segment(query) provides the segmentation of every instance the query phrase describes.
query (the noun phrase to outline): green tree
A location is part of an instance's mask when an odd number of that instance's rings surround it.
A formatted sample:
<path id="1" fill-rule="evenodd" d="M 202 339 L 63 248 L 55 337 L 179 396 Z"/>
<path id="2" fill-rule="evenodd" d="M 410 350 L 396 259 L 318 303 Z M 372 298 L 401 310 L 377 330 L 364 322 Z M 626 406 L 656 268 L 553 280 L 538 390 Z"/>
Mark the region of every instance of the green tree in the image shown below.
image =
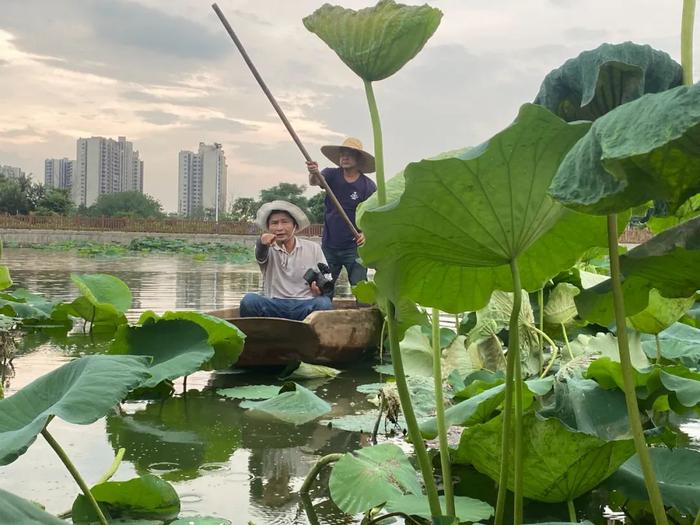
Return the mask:
<path id="1" fill-rule="evenodd" d="M 38 201 L 36 211 L 40 214 L 52 214 L 67 215 L 71 213 L 75 210 L 75 205 L 71 199 L 70 190 L 64 189 L 49 188 L 48 190 L 44 190 L 44 193 Z"/>
<path id="2" fill-rule="evenodd" d="M 0 177 L 0 213 L 17 214 L 27 215 L 33 209 L 32 204 L 29 199 L 27 193 L 20 180 L 10 178 Z"/>
<path id="3" fill-rule="evenodd" d="M 104 194 L 100 195 L 96 203 L 88 208 L 88 213 L 93 216 L 128 217 L 153 218 L 162 217 L 162 205 L 154 198 L 136 191 L 126 192 Z"/>
<path id="4" fill-rule="evenodd" d="M 275 200 L 284 200 L 292 203 L 298 206 L 307 213 L 308 211 L 308 199 L 302 195 L 306 189 L 306 186 L 283 182 L 273 187 L 266 189 L 260 191 L 260 203 L 263 204 Z"/>
<path id="5" fill-rule="evenodd" d="M 312 196 L 308 201 L 308 215 L 311 223 L 320 224 L 324 222 L 325 206 L 325 202 L 326 192 L 322 191 Z"/>
<path id="6" fill-rule="evenodd" d="M 257 211 L 261 205 L 261 203 L 250 197 L 241 197 L 234 200 L 230 207 L 229 213 L 229 217 L 231 220 L 245 222 L 245 221 L 250 222 L 254 221 Z"/>

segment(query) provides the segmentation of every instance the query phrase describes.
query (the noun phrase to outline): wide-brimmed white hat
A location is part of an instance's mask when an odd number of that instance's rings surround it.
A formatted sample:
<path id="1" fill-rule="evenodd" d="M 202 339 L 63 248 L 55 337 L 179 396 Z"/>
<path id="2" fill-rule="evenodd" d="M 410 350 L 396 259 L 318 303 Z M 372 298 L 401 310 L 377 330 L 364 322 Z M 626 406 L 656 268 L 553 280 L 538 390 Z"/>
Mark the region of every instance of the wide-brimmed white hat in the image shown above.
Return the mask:
<path id="1" fill-rule="evenodd" d="M 275 200 L 264 204 L 259 209 L 256 216 L 256 223 L 259 228 L 263 230 L 267 230 L 267 223 L 270 214 L 276 211 L 281 211 L 289 213 L 297 223 L 298 227 L 298 232 L 306 228 L 311 224 L 307 216 L 301 208 L 287 201 L 279 200 Z"/>
<path id="2" fill-rule="evenodd" d="M 359 154 L 358 167 L 359 171 L 363 173 L 373 173 L 375 170 L 375 159 L 373 155 L 363 150 L 363 146 L 360 140 L 352 137 L 347 137 L 341 145 L 326 145 L 321 147 L 321 152 L 330 160 L 337 165 L 339 165 L 340 153 L 341 148 L 354 150 Z"/>

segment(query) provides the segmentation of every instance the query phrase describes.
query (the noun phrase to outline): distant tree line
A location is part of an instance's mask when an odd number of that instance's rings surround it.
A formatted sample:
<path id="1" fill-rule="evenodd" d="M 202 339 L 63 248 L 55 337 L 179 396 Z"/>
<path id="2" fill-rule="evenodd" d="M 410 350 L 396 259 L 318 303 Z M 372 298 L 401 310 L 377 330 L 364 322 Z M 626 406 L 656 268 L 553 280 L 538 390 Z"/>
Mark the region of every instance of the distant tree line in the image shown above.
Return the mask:
<path id="1" fill-rule="evenodd" d="M 166 216 L 159 201 L 149 195 L 136 192 L 125 192 L 100 195 L 94 205 L 76 207 L 71 198 L 70 190 L 51 188 L 47 188 L 42 184 L 33 182 L 30 177 L 8 178 L 0 175 L 0 213 L 27 215 L 68 215 L 146 218 L 160 218 Z M 226 213 L 220 215 L 219 219 L 246 222 L 253 222 L 257 212 L 262 204 L 275 200 L 288 200 L 304 210 L 312 223 L 322 223 L 323 219 L 325 192 L 318 193 L 310 198 L 303 196 L 306 186 L 289 183 L 281 183 L 270 188 L 261 190 L 259 199 L 245 197 L 234 200 Z M 214 210 L 200 209 L 194 212 L 190 218 L 202 220 L 214 220 Z"/>

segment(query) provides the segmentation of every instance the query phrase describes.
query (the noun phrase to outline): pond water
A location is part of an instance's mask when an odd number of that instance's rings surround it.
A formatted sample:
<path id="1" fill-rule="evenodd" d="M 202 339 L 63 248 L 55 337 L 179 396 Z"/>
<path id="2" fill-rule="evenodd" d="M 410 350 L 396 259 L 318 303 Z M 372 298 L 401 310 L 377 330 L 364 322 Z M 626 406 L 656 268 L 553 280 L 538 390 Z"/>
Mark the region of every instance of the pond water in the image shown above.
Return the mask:
<path id="1" fill-rule="evenodd" d="M 182 500 L 181 516 L 214 515 L 229 519 L 233 524 L 309 524 L 297 492 L 307 473 L 319 456 L 358 448 L 364 438 L 359 434 L 332 429 L 314 422 L 299 427 L 249 417 L 236 401 L 221 398 L 204 389 L 251 384 L 279 384 L 275 374 L 229 373 L 198 373 L 188 378 L 188 393 L 161 402 L 125 402 L 122 410 L 87 426 L 70 425 L 56 418 L 48 427 L 89 483 L 97 480 L 108 467 L 120 446 L 127 449 L 115 481 L 153 472 L 172 483 Z M 258 290 L 262 282 L 256 265 L 236 265 L 213 261 L 194 261 L 190 255 L 154 255 L 111 258 L 85 258 L 72 253 L 24 249 L 6 249 L 2 261 L 10 267 L 15 284 L 56 299 L 71 299 L 79 293 L 70 280 L 70 272 L 114 274 L 126 282 L 134 294 L 133 308 L 126 314 L 132 322 L 145 310 L 191 309 L 205 311 L 235 304 L 245 292 Z M 56 514 L 70 509 L 78 487 L 41 436 L 22 457 L 0 470 L 0 488 L 42 503 L 48 511 Z M 23 346 L 32 350 L 14 359 L 15 375 L 7 380 L 6 395 L 11 393 L 94 346 L 89 337 L 78 335 L 61 344 L 44 340 L 39 336 L 26 337 Z M 373 408 L 355 386 L 380 380 L 367 362 L 324 384 L 307 385 L 334 406 L 330 417 Z M 349 519 L 336 509 L 321 489 L 312 492 L 319 524 L 349 523 Z M 182 392 L 182 383 L 176 383 L 176 392 Z"/>

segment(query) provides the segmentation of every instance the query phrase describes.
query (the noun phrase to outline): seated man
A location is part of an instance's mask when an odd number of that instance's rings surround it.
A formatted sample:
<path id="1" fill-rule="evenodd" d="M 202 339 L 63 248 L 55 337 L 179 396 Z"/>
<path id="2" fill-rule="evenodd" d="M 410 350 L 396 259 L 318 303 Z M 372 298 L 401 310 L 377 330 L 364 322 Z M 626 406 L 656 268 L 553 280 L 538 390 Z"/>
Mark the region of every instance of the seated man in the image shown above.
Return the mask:
<path id="1" fill-rule="evenodd" d="M 327 310 L 332 308 L 331 294 L 323 295 L 316 282 L 307 283 L 304 277 L 308 269 L 318 270 L 319 263 L 326 264 L 326 260 L 320 246 L 312 241 L 295 237 L 295 231 L 305 229 L 310 223 L 304 212 L 294 204 L 285 201 L 278 200 L 263 204 L 257 213 L 256 224 L 267 232 L 262 234 L 256 243 L 255 256 L 263 274 L 263 294 L 247 293 L 240 302 L 240 317 L 275 317 L 296 320 L 302 320 L 314 310 Z"/>

